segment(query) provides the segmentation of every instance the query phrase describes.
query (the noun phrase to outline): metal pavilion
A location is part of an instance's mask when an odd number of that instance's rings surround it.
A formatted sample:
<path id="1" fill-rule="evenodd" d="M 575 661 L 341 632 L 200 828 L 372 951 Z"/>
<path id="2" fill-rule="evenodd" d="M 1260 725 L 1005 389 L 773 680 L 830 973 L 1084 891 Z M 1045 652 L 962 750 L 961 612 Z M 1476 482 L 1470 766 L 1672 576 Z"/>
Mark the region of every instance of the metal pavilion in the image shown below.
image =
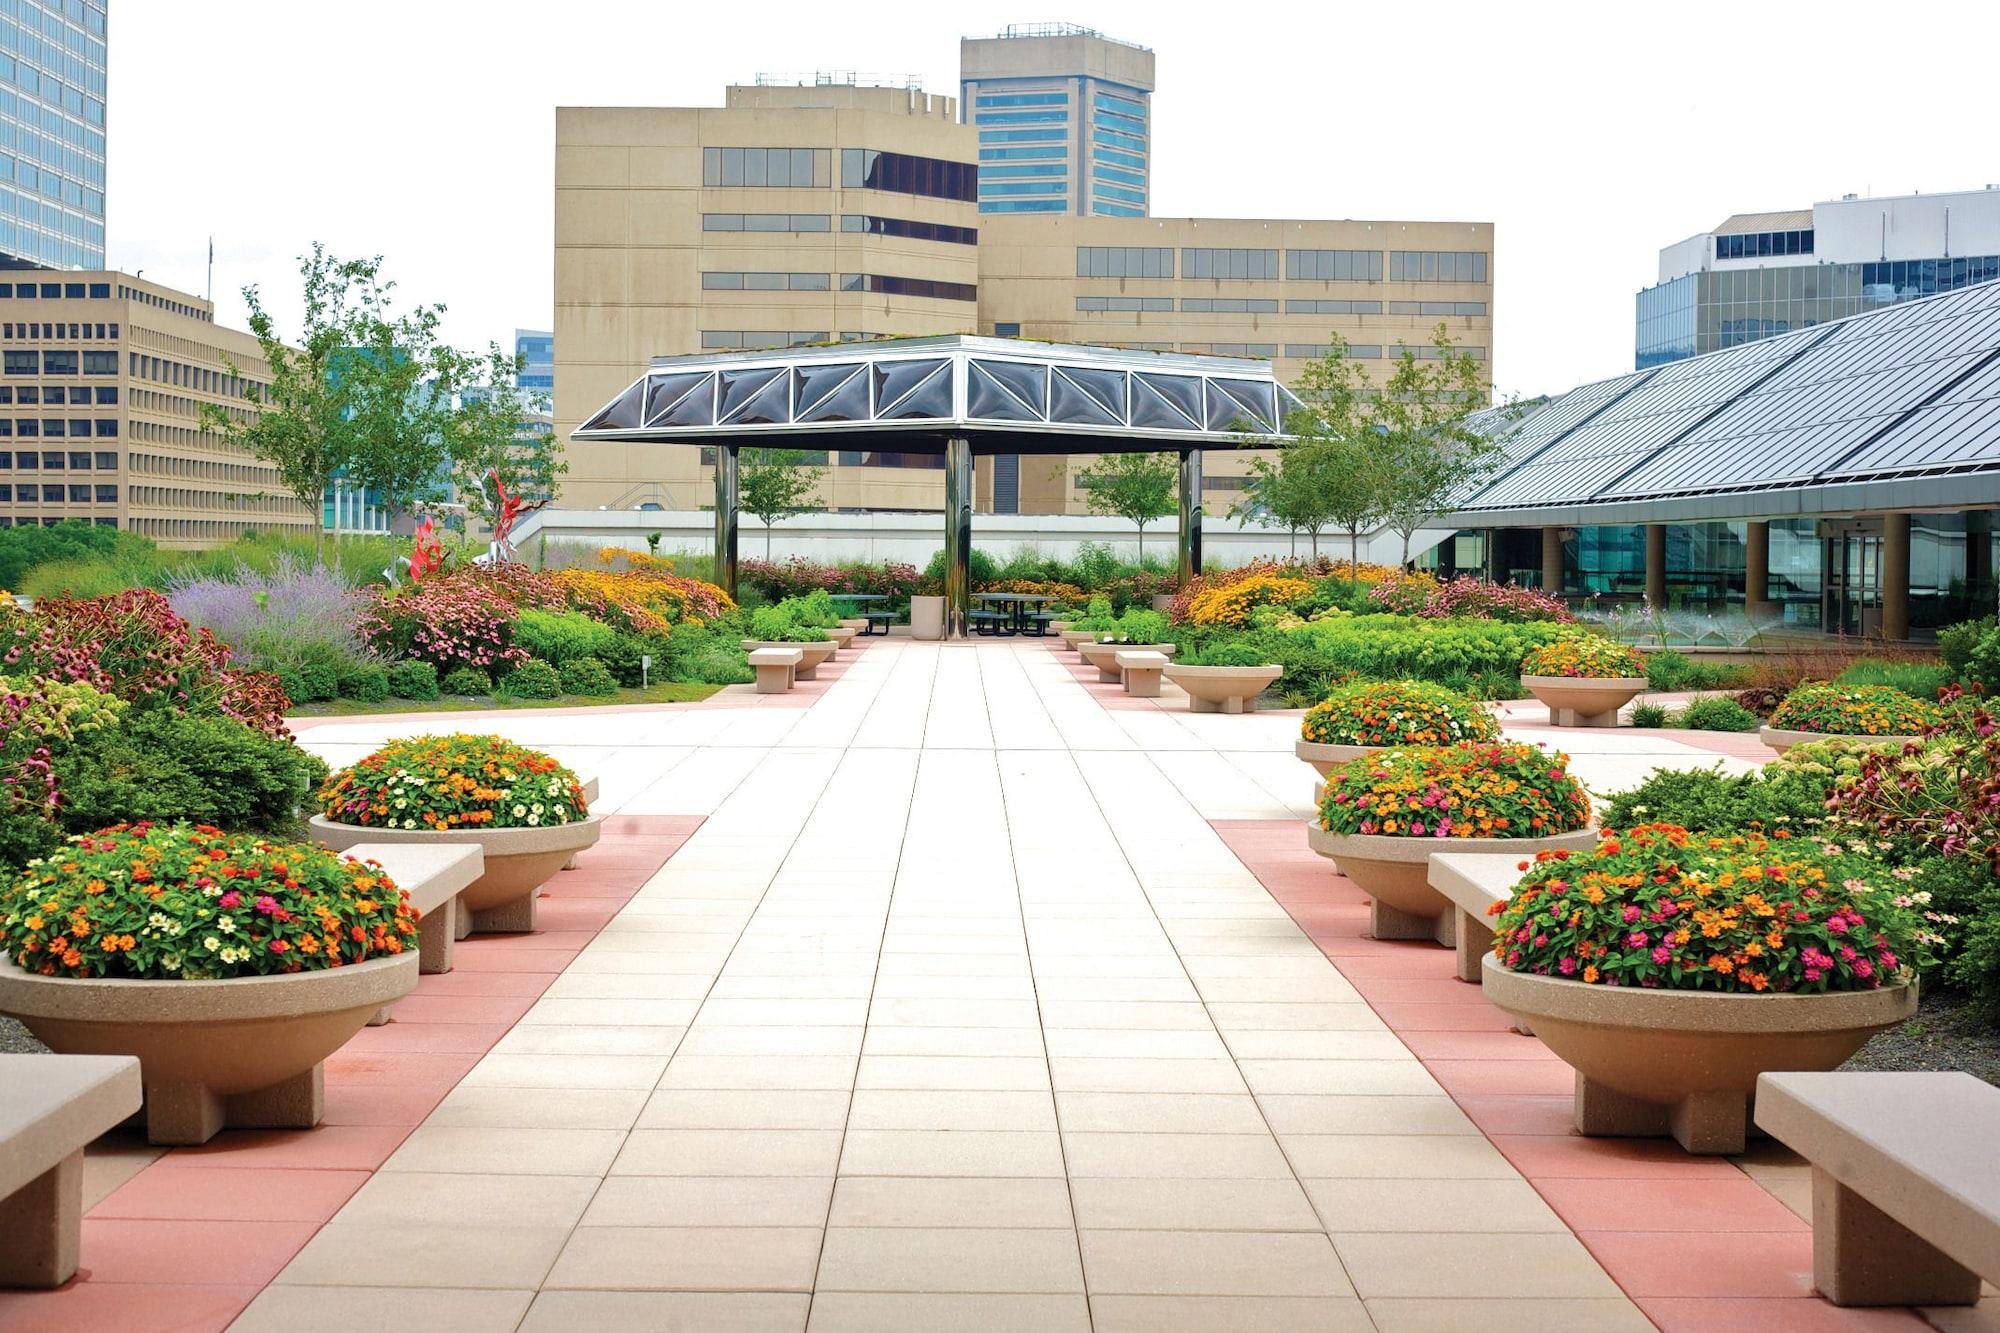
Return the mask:
<path id="1" fill-rule="evenodd" d="M 887 451 L 938 455 L 944 459 L 947 631 L 962 635 L 970 596 L 973 459 L 978 454 L 1050 455 L 1174 451 L 1180 460 L 1179 564 L 1184 579 L 1200 569 L 1201 450 L 1275 445 L 1298 399 L 1276 381 L 1269 362 L 960 335 L 655 358 L 647 372 L 574 431 L 574 439 L 707 447 L 715 449 L 716 580 L 735 595 L 738 539 L 737 460 L 742 446 Z"/>

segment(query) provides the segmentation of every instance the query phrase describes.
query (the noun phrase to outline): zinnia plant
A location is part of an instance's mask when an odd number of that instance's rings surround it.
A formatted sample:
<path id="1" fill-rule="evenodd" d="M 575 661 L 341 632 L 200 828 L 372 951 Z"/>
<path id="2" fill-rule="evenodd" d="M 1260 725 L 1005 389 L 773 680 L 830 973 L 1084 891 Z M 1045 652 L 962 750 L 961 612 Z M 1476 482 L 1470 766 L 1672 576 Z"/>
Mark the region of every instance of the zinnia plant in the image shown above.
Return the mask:
<path id="1" fill-rule="evenodd" d="M 401 953 L 415 941 L 418 917 L 404 893 L 373 863 L 358 862 L 316 846 L 275 842 L 189 823 L 142 824 L 116 826 L 71 839 L 58 853 L 30 863 L 0 893 L 0 948 L 22 969 L 48 976 L 212 979 L 325 969 Z"/>
<path id="2" fill-rule="evenodd" d="M 1595 635 L 1572 632 L 1559 640 L 1530 649 L 1521 660 L 1520 674 L 1524 676 L 1573 677 L 1596 679 L 1643 679 L 1646 675 L 1644 659 L 1634 648 Z"/>
<path id="3" fill-rule="evenodd" d="M 583 789 L 573 773 L 550 756 L 493 735 L 454 734 L 396 740 L 331 777 L 317 793 L 322 812 L 329 820 L 356 825 L 409 829 L 506 828 L 567 824 L 587 818 Z"/>
<path id="4" fill-rule="evenodd" d="M 1441 746 L 1466 741 L 1490 741 L 1499 739 L 1499 728 L 1494 716 L 1468 698 L 1439 684 L 1410 680 L 1379 682 L 1355 682 L 1338 688 L 1307 712 L 1302 724 L 1302 739 L 1319 744 L 1379 746 Z"/>
<path id="5" fill-rule="evenodd" d="M 1810 682 L 1793 690 L 1771 715 L 1770 726 L 1779 729 L 1835 734 L 1882 736 L 1914 736 L 1940 723 L 1941 711 L 1935 706 L 1886 685 L 1844 686 Z"/>
<path id="6" fill-rule="evenodd" d="M 1817 992 L 1871 989 L 1899 982 L 1923 962 L 1932 936 L 1895 875 L 1881 863 L 1808 838 L 1770 840 L 1758 833 L 1716 837 L 1660 823 L 1605 834 L 1592 851 L 1539 851 L 1510 900 L 1494 909 L 1494 957 L 1507 969 L 1594 984 L 1746 992 Z"/>
<path id="7" fill-rule="evenodd" d="M 1373 834 L 1402 837 L 1536 838 L 1571 832 L 1587 827 L 1591 815 L 1588 795 L 1566 770 L 1567 756 L 1519 742 L 1468 742 L 1446 747 L 1419 747 L 1388 750 L 1338 766 L 1327 779 L 1319 820 L 1321 828 L 1340 835 Z"/>

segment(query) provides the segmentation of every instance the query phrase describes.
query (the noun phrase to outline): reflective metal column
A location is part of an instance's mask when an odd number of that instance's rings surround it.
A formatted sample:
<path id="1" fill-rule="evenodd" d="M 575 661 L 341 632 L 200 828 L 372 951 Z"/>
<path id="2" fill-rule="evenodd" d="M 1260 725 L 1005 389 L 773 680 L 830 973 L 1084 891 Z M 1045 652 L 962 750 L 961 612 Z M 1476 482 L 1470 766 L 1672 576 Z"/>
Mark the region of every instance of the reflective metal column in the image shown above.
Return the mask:
<path id="1" fill-rule="evenodd" d="M 1179 495 L 1179 582 L 1184 585 L 1200 574 L 1202 565 L 1201 499 L 1202 495 L 1202 455 L 1199 449 L 1180 450 L 1178 487 Z"/>
<path id="2" fill-rule="evenodd" d="M 716 450 L 715 475 L 715 530 L 714 581 L 734 599 L 737 594 L 737 570 L 739 523 L 738 500 L 738 445 L 717 445 Z"/>
<path id="3" fill-rule="evenodd" d="M 945 638 L 961 637 L 966 633 L 970 594 L 969 565 L 972 538 L 973 458 L 969 440 L 963 437 L 951 437 L 946 442 L 945 465 Z"/>

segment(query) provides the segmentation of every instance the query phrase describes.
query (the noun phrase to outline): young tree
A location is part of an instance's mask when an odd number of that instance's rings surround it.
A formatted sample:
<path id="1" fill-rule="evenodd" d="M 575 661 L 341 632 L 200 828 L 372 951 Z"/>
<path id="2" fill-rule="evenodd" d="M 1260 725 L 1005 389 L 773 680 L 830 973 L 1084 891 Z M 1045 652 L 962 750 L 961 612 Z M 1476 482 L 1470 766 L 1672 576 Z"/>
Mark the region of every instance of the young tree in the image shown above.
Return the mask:
<path id="1" fill-rule="evenodd" d="M 1370 417 L 1374 394 L 1363 366 L 1347 356 L 1347 342 L 1336 332 L 1326 354 L 1307 363 L 1293 386 L 1301 404 L 1285 419 L 1285 432 L 1290 438 L 1281 445 L 1275 462 L 1261 458 L 1251 464 L 1261 478 L 1277 477 L 1273 497 L 1284 505 L 1290 521 L 1312 533 L 1315 557 L 1318 531 L 1329 526 L 1349 536 L 1351 564 L 1359 565 L 1359 536 L 1381 518 L 1386 506 L 1386 483 L 1380 437 Z"/>
<path id="2" fill-rule="evenodd" d="M 1468 424 L 1469 417 L 1487 406 L 1489 395 L 1481 376 L 1480 363 L 1456 349 L 1441 323 L 1432 336 L 1435 357 L 1420 360 L 1409 348 L 1403 349 L 1396 369 L 1373 407 L 1372 420 L 1381 438 L 1385 462 L 1383 516 L 1402 539 L 1401 563 L 1407 567 L 1413 532 L 1450 507 L 1455 499 L 1492 475 L 1504 460 L 1513 417 L 1504 413 L 1500 430 L 1480 430 Z"/>
<path id="3" fill-rule="evenodd" d="M 777 520 L 811 508 L 806 502 L 813 494 L 826 470 L 810 464 L 811 455 L 804 451 L 792 449 L 753 448 L 743 450 L 739 464 L 738 489 L 740 508 L 758 516 L 766 527 L 767 543 L 766 560 L 771 556 L 772 526 Z"/>
<path id="4" fill-rule="evenodd" d="M 1158 453 L 1122 453 L 1101 455 L 1095 464 L 1079 473 L 1079 484 L 1085 488 L 1089 511 L 1102 516 L 1123 518 L 1137 525 L 1139 562 L 1143 564 L 1144 526 L 1175 511 L 1178 470 L 1177 460 Z"/>
<path id="5" fill-rule="evenodd" d="M 517 380 L 525 362 L 493 345 L 479 362 L 476 392 L 461 391 L 459 408 L 449 421 L 446 438 L 452 485 L 470 512 L 490 525 L 493 520 L 494 493 L 489 480 L 496 473 L 509 494 L 537 498 L 552 495 L 557 479 L 569 469 L 552 429 L 530 419 L 547 408 L 545 400 L 522 390 Z"/>
<path id="6" fill-rule="evenodd" d="M 1309 441 L 1287 443 L 1277 448 L 1260 450 L 1249 463 L 1252 478 L 1244 498 L 1231 506 L 1230 516 L 1285 526 L 1294 535 L 1301 530 L 1308 532 L 1312 556 L 1317 559 L 1319 534 L 1333 521 L 1340 506 L 1336 497 L 1346 483 L 1337 470 L 1340 465 L 1334 451 L 1312 447 Z"/>

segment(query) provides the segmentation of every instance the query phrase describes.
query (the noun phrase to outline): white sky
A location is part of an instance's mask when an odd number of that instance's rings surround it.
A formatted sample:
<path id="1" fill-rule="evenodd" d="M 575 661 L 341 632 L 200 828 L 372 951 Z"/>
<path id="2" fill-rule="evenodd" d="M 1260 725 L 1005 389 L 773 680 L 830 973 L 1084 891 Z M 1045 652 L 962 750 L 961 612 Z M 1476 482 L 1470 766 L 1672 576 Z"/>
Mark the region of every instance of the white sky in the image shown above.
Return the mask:
<path id="1" fill-rule="evenodd" d="M 242 326 L 241 286 L 257 282 L 288 330 L 295 315 L 295 257 L 317 238 L 343 256 L 382 254 L 404 297 L 448 304 L 447 336 L 473 347 L 552 320 L 552 108 L 560 104 L 719 105 L 724 84 L 767 71 L 838 69 L 920 74 L 928 90 L 956 95 L 958 37 L 1059 17 L 1156 50 L 1153 211 L 1160 215 L 1485 220 L 1496 223 L 1495 374 L 1502 392 L 1551 392 L 1632 368 L 1633 293 L 1654 279 L 1658 249 L 1741 211 L 1797 207 L 1846 193 L 1960 190 L 2000 181 L 1987 5 L 1500 3 L 1285 3 L 1248 7 L 1071 0 L 1054 8 L 909 0 L 756 0 L 751 5 L 672 0 L 117 0 L 110 12 L 109 264 L 200 293 L 212 233 L 219 319 Z"/>

